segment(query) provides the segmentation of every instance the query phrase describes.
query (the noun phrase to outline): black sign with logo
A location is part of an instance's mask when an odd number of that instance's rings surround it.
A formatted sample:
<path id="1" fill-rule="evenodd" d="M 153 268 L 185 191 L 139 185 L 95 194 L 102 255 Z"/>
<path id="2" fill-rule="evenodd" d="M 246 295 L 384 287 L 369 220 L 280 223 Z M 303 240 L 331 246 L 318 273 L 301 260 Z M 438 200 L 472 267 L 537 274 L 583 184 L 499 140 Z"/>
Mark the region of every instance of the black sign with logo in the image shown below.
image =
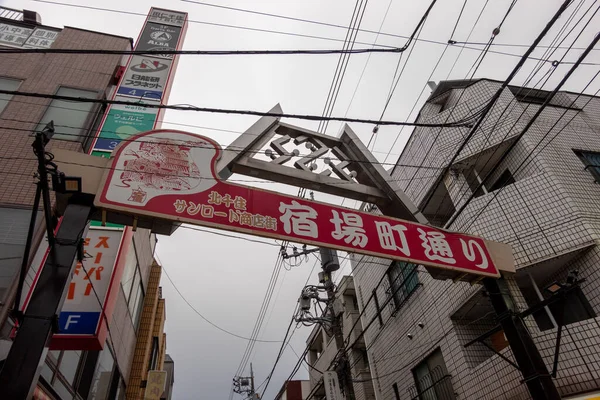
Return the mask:
<path id="1" fill-rule="evenodd" d="M 148 22 L 146 25 L 135 50 L 140 51 L 145 51 L 149 50 L 153 51 L 166 50 L 172 51 L 175 50 L 181 33 L 181 28 L 178 27 Z M 174 55 L 170 54 L 154 54 L 152 56 L 172 59 Z"/>

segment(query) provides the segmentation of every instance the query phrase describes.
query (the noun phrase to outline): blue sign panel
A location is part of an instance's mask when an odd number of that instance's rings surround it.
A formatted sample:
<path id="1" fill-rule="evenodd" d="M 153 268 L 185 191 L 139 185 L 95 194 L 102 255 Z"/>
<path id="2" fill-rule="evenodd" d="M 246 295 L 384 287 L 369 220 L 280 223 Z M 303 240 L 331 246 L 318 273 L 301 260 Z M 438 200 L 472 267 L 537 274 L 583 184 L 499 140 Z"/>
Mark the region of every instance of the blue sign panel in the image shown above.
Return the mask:
<path id="1" fill-rule="evenodd" d="M 94 146 L 94 150 L 107 151 L 113 151 L 120 142 L 122 140 L 116 139 L 115 139 L 98 138 Z"/>
<path id="2" fill-rule="evenodd" d="M 101 312 L 83 312 L 61 311 L 59 317 L 59 334 L 78 334 L 95 335 Z"/>

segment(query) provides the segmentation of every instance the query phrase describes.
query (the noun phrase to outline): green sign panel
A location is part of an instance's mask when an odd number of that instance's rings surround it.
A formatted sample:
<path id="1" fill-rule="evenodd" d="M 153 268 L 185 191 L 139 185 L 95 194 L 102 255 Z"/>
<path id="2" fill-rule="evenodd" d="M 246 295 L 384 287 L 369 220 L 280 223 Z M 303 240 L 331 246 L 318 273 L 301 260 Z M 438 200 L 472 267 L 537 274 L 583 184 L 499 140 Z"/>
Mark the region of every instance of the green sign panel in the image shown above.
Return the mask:
<path id="1" fill-rule="evenodd" d="M 119 105 L 113 105 L 110 109 L 99 137 L 107 139 L 116 139 L 121 140 L 126 139 L 138 133 L 148 131 L 153 129 L 156 118 L 156 109 L 151 109 L 141 106 Z"/>

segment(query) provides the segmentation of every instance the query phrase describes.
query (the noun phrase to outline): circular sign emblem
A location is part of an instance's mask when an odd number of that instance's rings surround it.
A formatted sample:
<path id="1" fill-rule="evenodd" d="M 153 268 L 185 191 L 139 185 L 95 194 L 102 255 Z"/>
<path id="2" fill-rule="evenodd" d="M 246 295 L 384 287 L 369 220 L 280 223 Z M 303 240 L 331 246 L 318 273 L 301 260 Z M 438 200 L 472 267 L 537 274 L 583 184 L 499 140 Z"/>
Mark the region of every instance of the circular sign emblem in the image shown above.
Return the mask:
<path id="1" fill-rule="evenodd" d="M 172 35 L 166 32 L 160 31 L 155 31 L 150 34 L 150 37 L 154 40 L 163 42 L 167 42 L 171 40 L 172 39 Z"/>

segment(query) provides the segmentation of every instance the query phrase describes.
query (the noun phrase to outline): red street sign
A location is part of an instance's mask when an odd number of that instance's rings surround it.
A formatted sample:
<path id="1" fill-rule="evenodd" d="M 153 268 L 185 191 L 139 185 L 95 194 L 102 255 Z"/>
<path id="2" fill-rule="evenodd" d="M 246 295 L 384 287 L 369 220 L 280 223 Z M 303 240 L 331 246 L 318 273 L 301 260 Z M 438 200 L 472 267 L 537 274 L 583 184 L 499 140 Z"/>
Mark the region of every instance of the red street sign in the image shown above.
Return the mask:
<path id="1" fill-rule="evenodd" d="M 499 273 L 484 239 L 474 236 L 446 231 L 433 227 L 393 218 L 372 214 L 241 185 L 220 181 L 215 172 L 215 165 L 222 151 L 217 143 L 208 138 L 185 132 L 169 130 L 156 130 L 137 135 L 121 143 L 113 154 L 112 164 L 105 174 L 94 205 L 105 209 L 210 227 L 342 250 L 348 252 L 405 261 L 473 274 L 497 277 Z"/>

